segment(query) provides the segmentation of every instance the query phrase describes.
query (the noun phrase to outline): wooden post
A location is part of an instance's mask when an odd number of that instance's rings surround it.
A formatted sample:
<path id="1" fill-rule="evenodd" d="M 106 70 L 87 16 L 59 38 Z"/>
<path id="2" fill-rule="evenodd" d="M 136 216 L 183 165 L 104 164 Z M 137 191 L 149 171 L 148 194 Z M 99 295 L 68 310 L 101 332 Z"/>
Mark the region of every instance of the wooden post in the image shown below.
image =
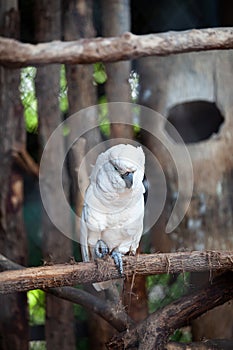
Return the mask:
<path id="1" fill-rule="evenodd" d="M 39 137 L 41 150 L 42 152 L 51 134 L 62 121 L 58 98 L 60 90 L 60 65 L 54 65 L 50 67 L 42 67 L 37 69 L 36 84 L 36 94 L 38 102 L 39 130 Z M 51 295 L 46 295 L 46 322 L 45 329 L 47 349 L 75 349 L 74 322 L 73 305 L 65 300 L 61 300 Z M 61 15 L 60 2 L 55 0 L 48 2 L 39 0 L 35 2 L 35 13 L 37 14 L 36 29 L 36 40 L 39 42 L 55 39 L 60 39 L 61 35 L 61 26 L 60 17 Z M 43 233 L 43 254 L 45 261 L 64 262 L 68 261 L 72 255 L 71 240 L 63 235 L 52 223 L 46 212 L 44 212 L 42 225 Z M 64 156 L 64 139 L 60 137 L 52 152 L 46 154 L 48 166 L 41 175 L 42 175 L 43 186 L 47 186 L 47 194 L 51 204 L 55 208 L 54 212 L 66 222 L 67 231 L 71 224 L 70 219 L 62 210 L 56 190 L 58 185 L 55 176 L 48 182 L 48 173 L 56 173 L 59 159 Z M 66 171 L 64 171 L 64 178 L 65 182 L 64 189 L 65 193 L 68 194 L 68 182 Z"/>
<path id="2" fill-rule="evenodd" d="M 23 221 L 23 180 L 22 171 L 15 165 L 13 157 L 13 148 L 25 147 L 25 130 L 22 105 L 21 104 L 19 91 L 20 77 L 20 70 L 11 70 L 1 67 L 0 70 L 0 121 L 1 125 L 0 132 L 0 185 L 1 189 L 0 194 L 0 250 L 9 258 L 21 264 L 27 264 L 27 249 L 26 238 Z M 3 350 L 11 349 L 20 350 L 24 350 L 28 349 L 28 331 L 27 308 L 27 293 L 15 294 L 0 296 L 0 348 Z M 1 35 L 19 39 L 19 24 L 20 19 L 18 9 L 17 1 L 11 0 L 0 4 L 0 28 Z"/>

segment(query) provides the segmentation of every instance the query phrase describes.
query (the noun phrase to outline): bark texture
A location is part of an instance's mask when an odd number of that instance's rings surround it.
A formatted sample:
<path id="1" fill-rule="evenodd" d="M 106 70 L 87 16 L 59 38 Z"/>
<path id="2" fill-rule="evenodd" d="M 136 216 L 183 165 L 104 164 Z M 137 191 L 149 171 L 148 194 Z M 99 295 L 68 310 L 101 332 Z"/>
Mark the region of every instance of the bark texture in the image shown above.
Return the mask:
<path id="1" fill-rule="evenodd" d="M 203 349 L 231 349 L 232 342 L 221 340 L 186 344 L 172 343 L 166 344 L 168 337 L 175 329 L 186 325 L 194 318 L 210 309 L 231 299 L 233 291 L 232 286 L 232 272 L 226 272 L 215 280 L 210 282 L 208 286 L 202 286 L 199 290 L 172 303 L 163 309 L 152 314 L 142 322 L 136 325 L 129 318 L 124 311 L 119 312 L 115 305 L 100 299 L 84 291 L 69 287 L 52 288 L 44 290 L 58 297 L 83 305 L 86 308 L 99 314 L 116 329 L 122 333 L 114 339 L 108 345 L 109 348 L 120 349 L 136 346 L 140 349 L 152 349 L 155 347 L 159 349 Z M 22 269 L 23 267 L 0 255 L 0 270 Z"/>
<path id="2" fill-rule="evenodd" d="M 82 118 L 79 122 L 82 126 L 86 125 L 89 131 L 82 136 L 78 141 L 74 143 L 69 153 L 69 160 L 70 172 L 72 176 L 73 187 L 72 192 L 76 214 L 80 217 L 82 212 L 84 194 L 89 182 L 90 166 L 95 163 L 97 155 L 93 148 L 101 142 L 99 129 L 93 127 L 98 117 L 97 110 L 93 108 L 89 113 L 87 118 Z M 84 108 L 97 105 L 97 88 L 93 76 L 93 64 L 81 65 L 72 65 L 66 64 L 66 74 L 68 90 L 69 111 L 69 115 L 76 113 Z M 95 32 L 93 24 L 93 0 L 71 0 L 63 2 L 65 6 L 64 27 L 64 39 L 67 41 L 79 39 L 86 39 L 95 37 Z M 89 308 L 88 325 L 89 341 L 90 347 L 99 350 L 99 343 L 103 341 L 104 336 L 103 331 L 100 327 L 103 323 L 106 327 L 106 321 L 93 312 L 93 309 Z M 92 149 L 89 165 L 85 160 L 85 154 Z M 78 235 L 80 231 L 80 223 L 76 219 L 76 234 Z M 85 166 L 80 169 L 82 162 L 85 162 Z"/>
<path id="3" fill-rule="evenodd" d="M 135 347 L 141 350 L 145 349 L 150 350 L 154 349 L 163 350 L 165 347 L 169 337 L 175 329 L 177 329 L 185 325 L 208 310 L 224 303 L 233 297 L 233 291 L 232 272 L 229 272 L 222 275 L 208 286 L 190 295 L 184 297 L 170 304 L 164 308 L 152 314 L 145 320 L 132 329 L 117 337 L 108 344 L 108 349 L 125 349 Z"/>
<path id="4" fill-rule="evenodd" d="M 69 287 L 59 287 L 55 288 L 48 288 L 44 290 L 45 292 L 56 296 L 62 299 L 81 305 L 87 309 L 87 310 L 100 316 L 106 321 L 114 328 L 119 331 L 125 330 L 128 326 L 133 324 L 132 320 L 130 319 L 124 311 L 119 309 L 119 305 L 115 305 L 114 303 L 104 301 L 100 298 L 89 293 L 81 289 Z M 26 269 L 25 267 L 14 262 L 8 259 L 4 256 L 0 254 L 0 271 L 19 270 Z"/>
<path id="5" fill-rule="evenodd" d="M 165 131 L 166 138 L 173 137 L 174 143 L 174 148 L 177 152 L 177 159 L 182 163 L 184 147 L 175 138 L 166 120 L 172 117 L 174 126 L 183 137 L 192 160 L 193 178 L 193 192 L 191 202 L 185 217 L 180 225 L 167 238 L 173 250 L 181 249 L 202 250 L 223 249 L 227 246 L 229 250 L 233 248 L 232 229 L 233 225 L 232 208 L 232 199 L 233 163 L 230 154 L 233 144 L 233 140 L 231 131 L 233 127 L 232 110 L 232 50 L 227 51 L 183 54 L 162 58 L 157 57 L 138 60 L 139 73 L 142 82 L 140 103 L 152 108 L 162 114 L 164 118 L 158 123 L 157 128 Z M 222 316 L 218 316 L 221 308 L 212 311 L 206 318 L 196 322 L 193 331 L 194 340 L 211 337 L 218 338 L 221 330 L 222 337 L 232 337 L 233 323 L 233 309 L 231 304 L 223 308 Z M 162 166 L 169 184 L 167 205 L 165 209 L 165 216 L 169 217 L 174 199 L 177 193 L 177 175 L 173 160 L 166 150 L 166 142 L 161 146 L 151 134 L 146 140 L 148 146 L 156 156 Z M 182 182 L 182 188 L 179 194 L 181 201 L 181 211 L 187 203 L 187 189 L 191 182 L 191 178 L 187 177 Z M 200 275 L 192 276 L 191 283 L 197 286 L 208 280 L 208 276 Z M 222 117 L 217 129 L 215 127 L 214 105 Z M 185 174 L 186 165 L 183 161 L 181 174 Z M 200 108 L 202 101 L 210 108 Z M 223 319 L 221 326 L 216 322 L 219 318 Z M 160 249 L 159 245 L 154 249 Z M 210 130 L 209 134 L 205 132 Z"/>
<path id="6" fill-rule="evenodd" d="M 54 130 L 62 121 L 58 98 L 60 90 L 60 65 L 53 65 L 50 67 L 41 67 L 37 69 L 36 84 L 36 92 L 38 103 L 39 129 L 39 137 L 41 150 L 43 151 L 47 141 Z M 73 305 L 67 301 L 59 299 L 49 294 L 46 297 L 46 322 L 45 329 L 47 349 L 75 349 L 74 324 Z M 55 0 L 47 1 L 41 1 L 39 0 L 35 2 L 35 11 L 37 16 L 36 27 L 36 42 L 44 42 L 49 40 L 60 39 L 61 35 L 61 26 L 60 17 L 61 15 L 60 2 Z M 52 223 L 44 210 L 43 217 L 43 255 L 46 262 L 53 261 L 59 263 L 64 263 L 72 256 L 71 241 L 60 232 Z M 46 159 L 48 166 L 41 175 L 42 181 L 42 186 L 47 186 L 47 195 L 51 205 L 54 209 L 54 215 L 58 215 L 66 221 L 67 228 L 71 225 L 70 218 L 65 215 L 59 203 L 59 199 L 56 194 L 56 189 L 58 185 L 56 175 L 58 159 L 64 159 L 64 141 L 62 135 L 57 141 L 56 147 L 51 153 L 47 152 Z M 68 195 L 68 187 L 66 170 L 64 170 L 64 192 Z M 49 172 L 54 174 L 52 181 L 47 181 Z"/>
<path id="7" fill-rule="evenodd" d="M 22 173 L 14 162 L 13 151 L 14 147 L 25 147 L 25 130 L 23 112 L 18 88 L 20 83 L 20 70 L 11 70 L 1 67 L 0 72 L 0 165 L 1 172 L 0 177 L 0 250 L 8 257 L 21 264 L 27 264 L 27 253 L 26 238 L 23 221 L 23 180 Z M 0 350 L 24 350 L 28 349 L 28 336 L 27 303 L 27 297 L 25 293 L 6 295 L 0 297 Z M 19 38 L 19 15 L 17 1 L 11 1 L 1 3 L 0 8 L 0 31 L 1 35 Z"/>
<path id="8" fill-rule="evenodd" d="M 98 282 L 113 279 L 118 279 L 119 275 L 113 261 L 110 257 L 107 261 L 97 260 L 97 262 L 90 262 L 71 264 L 59 264 L 52 266 L 47 266 L 30 268 L 20 271 L 1 272 L 0 277 L 0 292 L 5 294 L 17 291 L 24 291 L 39 288 L 46 288 L 62 286 L 69 286 L 78 284 Z M 233 252 L 219 252 L 215 251 L 199 252 L 183 252 L 177 253 L 138 255 L 137 257 L 123 256 L 124 266 L 124 276 L 129 277 L 135 274 L 144 275 L 149 275 L 167 273 L 198 272 L 207 271 L 211 273 L 217 271 L 232 270 L 233 262 Z"/>
<path id="9" fill-rule="evenodd" d="M 119 36 L 126 32 L 130 32 L 130 5 L 128 0 L 109 0 L 111 1 L 102 0 L 102 17 L 103 37 L 110 37 Z M 125 62 L 106 63 L 107 80 L 105 84 L 106 97 L 108 102 L 131 102 L 130 90 L 130 86 L 128 81 L 131 68 L 131 61 Z M 111 124 L 111 137 L 116 138 L 124 138 L 133 139 L 133 132 L 132 125 L 116 124 Z M 121 117 L 122 123 L 132 124 L 132 118 L 126 106 L 125 112 Z M 111 118 L 111 106 L 109 106 L 109 115 L 110 121 L 114 123 L 114 119 Z"/>
<path id="10" fill-rule="evenodd" d="M 119 37 L 111 38 L 82 39 L 77 41 L 65 42 L 60 42 L 58 39 L 48 43 L 34 45 L 21 43 L 12 39 L 0 38 L 0 64 L 11 67 L 24 67 L 30 65 L 36 65 L 57 63 L 76 64 L 88 64 L 98 62 L 114 62 L 122 60 L 126 60 L 149 56 L 163 56 L 172 54 L 197 51 L 218 50 L 233 49 L 233 32 L 232 28 L 215 28 L 211 29 L 192 30 L 177 32 L 169 32 L 161 34 L 154 34 L 138 36 L 128 32 Z"/>

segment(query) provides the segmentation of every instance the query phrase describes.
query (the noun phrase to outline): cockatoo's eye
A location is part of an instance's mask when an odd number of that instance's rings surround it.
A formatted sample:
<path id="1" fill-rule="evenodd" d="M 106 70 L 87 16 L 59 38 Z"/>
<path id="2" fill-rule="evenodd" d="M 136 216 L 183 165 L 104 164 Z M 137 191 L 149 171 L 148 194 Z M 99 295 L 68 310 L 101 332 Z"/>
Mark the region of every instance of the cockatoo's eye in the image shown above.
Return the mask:
<path id="1" fill-rule="evenodd" d="M 128 189 L 132 187 L 133 181 L 133 172 L 127 172 L 123 174 L 121 174 L 122 179 L 125 181 L 126 186 Z"/>
<path id="2" fill-rule="evenodd" d="M 119 170 L 115 165 L 114 168 L 116 171 L 120 171 Z"/>

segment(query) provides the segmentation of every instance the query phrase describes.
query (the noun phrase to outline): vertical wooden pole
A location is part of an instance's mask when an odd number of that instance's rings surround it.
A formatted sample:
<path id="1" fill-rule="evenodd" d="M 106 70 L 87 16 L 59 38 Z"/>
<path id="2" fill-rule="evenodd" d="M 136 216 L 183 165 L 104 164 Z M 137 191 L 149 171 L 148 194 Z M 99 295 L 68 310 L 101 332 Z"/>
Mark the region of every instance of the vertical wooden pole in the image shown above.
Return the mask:
<path id="1" fill-rule="evenodd" d="M 38 68 L 36 79 L 36 92 L 38 103 L 39 129 L 39 138 L 42 152 L 51 134 L 62 121 L 59 105 L 60 79 L 61 65 L 52 65 Z M 45 329 L 47 350 L 60 348 L 70 350 L 75 349 L 74 324 L 73 305 L 66 301 L 60 299 L 48 294 L 46 297 L 46 324 Z M 35 2 L 36 26 L 36 38 L 37 42 L 43 42 L 61 38 L 61 14 L 60 1 L 53 0 L 51 1 L 39 0 Z M 68 262 L 72 254 L 72 243 L 70 239 L 66 237 L 54 226 L 45 212 L 43 214 L 43 253 L 45 261 L 53 261 L 57 263 Z M 56 187 L 59 186 L 55 176 L 52 181 L 48 179 L 47 174 L 56 173 L 59 159 L 64 159 L 64 140 L 62 136 L 57 139 L 56 147 L 51 152 L 46 154 L 48 164 L 48 168 L 42 178 L 47 181 L 48 195 L 51 204 L 55 209 L 55 215 L 62 217 L 67 226 L 68 231 L 71 224 L 70 220 L 59 205 L 60 200 L 57 197 Z M 64 191 L 68 196 L 67 175 L 65 169 L 64 174 L 65 184 Z"/>
<path id="2" fill-rule="evenodd" d="M 27 264 L 27 249 L 23 218 L 23 178 L 21 172 L 14 163 L 12 155 L 13 148 L 18 147 L 25 147 L 25 130 L 22 105 L 21 104 L 19 92 L 20 76 L 20 70 L 11 70 L 0 67 L 0 165 L 0 185 L 1 189 L 0 194 L 0 251 L 9 258 L 18 263 L 25 265 Z M 26 293 L 13 294 L 0 296 L 0 350 L 24 350 L 28 349 L 28 331 L 27 308 L 27 297 Z M 19 39 L 19 15 L 17 1 L 11 0 L 7 2 L 1 2 L 0 7 L 0 35 Z"/>

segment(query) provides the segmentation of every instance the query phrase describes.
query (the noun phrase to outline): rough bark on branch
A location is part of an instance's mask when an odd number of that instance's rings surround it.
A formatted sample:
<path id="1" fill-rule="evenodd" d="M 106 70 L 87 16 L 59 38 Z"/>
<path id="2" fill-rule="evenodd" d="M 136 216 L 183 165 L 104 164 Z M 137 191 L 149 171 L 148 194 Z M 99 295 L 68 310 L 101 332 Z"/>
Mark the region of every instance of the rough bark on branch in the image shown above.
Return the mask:
<path id="1" fill-rule="evenodd" d="M 35 45 L 24 43 L 14 40 L 0 37 L 0 64 L 6 66 L 14 68 L 19 67 L 24 67 L 30 65 L 38 65 L 55 63 L 76 64 L 84 64 L 98 62 L 114 62 L 122 60 L 134 59 L 142 57 L 157 55 L 165 55 L 196 51 L 231 49 L 233 48 L 233 28 L 214 28 L 210 29 L 191 30 L 176 32 L 170 32 L 159 34 L 153 34 L 138 36 L 128 32 L 119 37 L 84 39 L 74 41 L 64 42 L 58 41 L 54 41 Z"/>
<path id="2" fill-rule="evenodd" d="M 231 299 L 233 295 L 232 272 L 228 272 L 210 284 L 206 289 L 205 287 L 191 295 L 183 297 L 161 310 L 151 315 L 144 321 L 135 327 L 131 321 L 122 310 L 119 314 L 114 308 L 95 297 L 84 291 L 69 287 L 53 288 L 48 289 L 45 291 L 75 303 L 78 303 L 96 312 L 103 317 L 114 327 L 119 331 L 131 328 L 126 333 L 122 333 L 118 338 L 109 343 L 109 348 L 118 349 L 124 348 L 125 345 L 130 346 L 136 343 L 140 343 L 140 347 L 150 349 L 156 344 L 156 349 L 164 349 L 165 344 L 169 335 L 175 329 L 183 326 L 206 311 Z M 19 265 L 11 261 L 0 255 L 0 270 L 5 270 L 24 268 Z M 167 349 L 173 349 L 172 343 L 167 345 Z M 204 347 L 205 343 L 200 349 L 208 349 L 211 347 Z M 195 348 L 195 342 L 192 346 L 191 348 Z M 228 259 L 232 260 L 230 254 Z M 147 340 L 149 336 L 150 344 Z"/>
<path id="3" fill-rule="evenodd" d="M 40 288 L 42 289 L 54 287 L 69 286 L 79 284 L 97 282 L 119 278 L 118 272 L 111 258 L 107 258 L 107 260 L 98 260 L 94 262 L 70 264 L 61 264 L 50 266 L 36 267 L 18 271 L 5 271 L 0 274 L 0 293 L 4 294 L 19 291 L 25 291 Z M 182 252 L 163 254 L 144 254 L 136 256 L 127 256 L 123 257 L 124 265 L 124 275 L 126 278 L 134 274 L 149 275 L 167 273 L 194 272 L 210 271 L 210 275 L 214 271 L 220 271 L 233 269 L 233 252 L 226 252 L 210 251 L 202 252 L 194 251 L 192 252 Z"/>
<path id="4" fill-rule="evenodd" d="M 121 307 L 120 305 L 116 306 L 116 305 L 110 302 L 105 302 L 101 299 L 81 289 L 70 287 L 58 287 L 56 288 L 48 288 L 44 290 L 47 293 L 52 294 L 57 297 L 71 302 L 82 306 L 88 310 L 97 314 L 104 319 L 113 327 L 118 331 L 122 331 L 133 325 L 132 321 Z M 0 253 L 0 271 L 21 270 L 27 268 L 8 259 Z"/>
<path id="5" fill-rule="evenodd" d="M 207 286 L 193 293 L 179 299 L 160 310 L 150 315 L 147 319 L 143 321 L 135 327 L 114 338 L 108 345 L 108 349 L 128 349 L 137 346 L 137 349 L 141 350 L 164 349 L 169 337 L 175 330 L 187 325 L 191 321 L 207 311 L 232 299 L 233 297 L 233 272 L 229 271 L 217 278 Z"/>
<path id="6" fill-rule="evenodd" d="M 12 150 L 12 156 L 15 162 L 21 169 L 25 171 L 29 174 L 34 176 L 38 178 L 39 176 L 39 166 L 34 160 L 28 152 L 25 147 L 19 146 L 20 145 L 15 145 Z"/>
<path id="7" fill-rule="evenodd" d="M 212 349 L 219 350 L 228 350 L 233 349 L 233 342 L 232 340 L 218 339 L 214 340 L 210 339 L 212 340 L 205 340 L 198 342 L 187 343 L 183 343 L 171 342 L 167 344 L 166 349 L 167 350 L 214 350 Z"/>

